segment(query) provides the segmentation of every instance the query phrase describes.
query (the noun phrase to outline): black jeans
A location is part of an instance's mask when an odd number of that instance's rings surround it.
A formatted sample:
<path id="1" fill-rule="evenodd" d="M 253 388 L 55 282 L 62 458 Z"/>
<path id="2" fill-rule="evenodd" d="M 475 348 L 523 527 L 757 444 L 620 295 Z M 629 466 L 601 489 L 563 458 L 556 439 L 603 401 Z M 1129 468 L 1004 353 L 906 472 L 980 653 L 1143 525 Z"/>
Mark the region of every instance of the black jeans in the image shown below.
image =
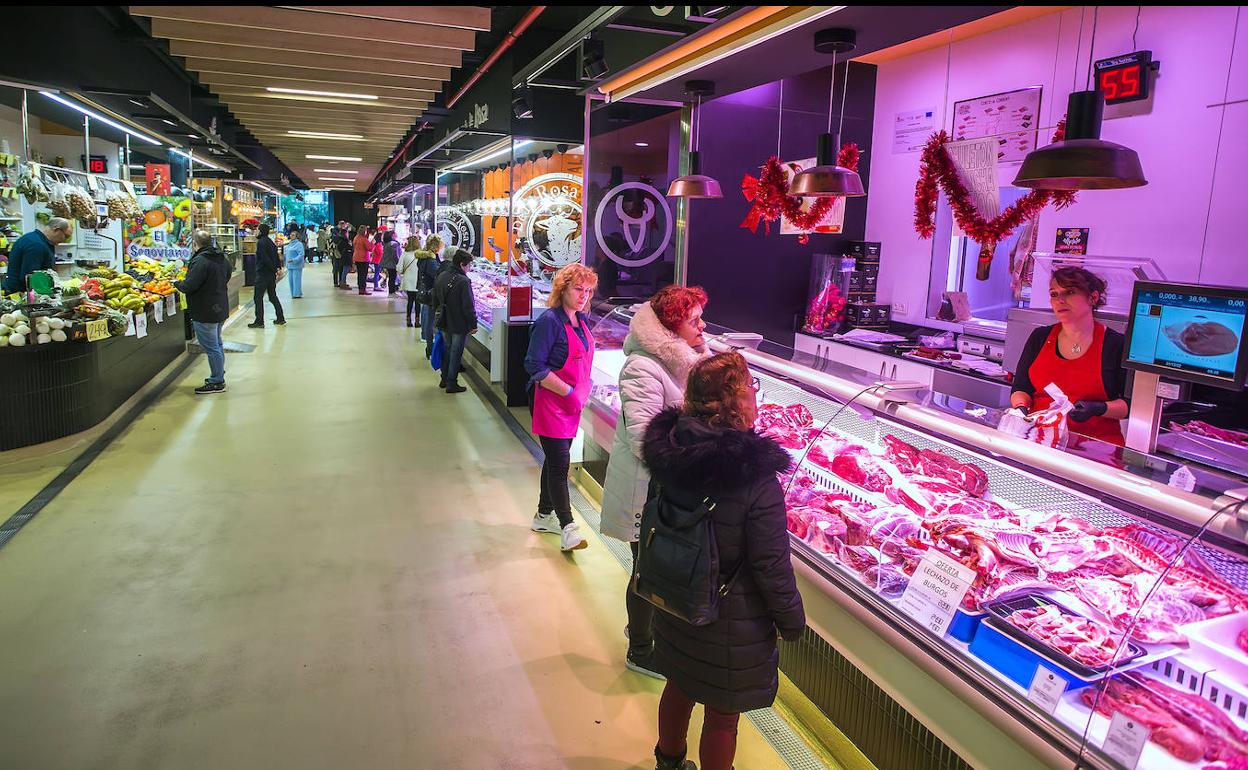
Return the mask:
<path id="1" fill-rule="evenodd" d="M 570 508 L 570 500 L 568 483 L 570 466 L 570 450 L 573 440 L 538 436 L 544 455 L 544 459 L 541 471 L 541 486 L 538 505 L 538 512 L 554 511 L 562 528 L 573 521 Z"/>
<path id="2" fill-rule="evenodd" d="M 408 323 L 415 321 L 415 325 L 420 326 L 421 313 L 420 312 L 420 304 L 418 300 L 418 292 L 414 291 L 406 291 L 406 304 L 405 317 Z"/>
<path id="3" fill-rule="evenodd" d="M 443 331 L 444 340 L 443 361 L 441 381 L 448 386 L 459 386 L 458 376 L 462 368 L 462 359 L 466 343 L 467 334 L 454 334 Z"/>
<path id="4" fill-rule="evenodd" d="M 631 577 L 626 590 L 626 608 L 628 623 L 629 647 L 630 653 L 644 654 L 649 652 L 653 645 L 653 627 L 654 606 L 649 602 L 635 594 L 631 589 Z M 632 554 L 634 573 L 639 551 L 639 542 L 632 542 L 630 546 Z"/>
<path id="5" fill-rule="evenodd" d="M 355 265 L 357 277 L 358 289 L 362 294 L 366 289 L 366 285 L 368 280 L 368 271 L 369 263 L 363 262 L 356 262 Z"/>
<path id="6" fill-rule="evenodd" d="M 389 294 L 393 294 L 397 293 L 397 286 L 398 282 L 397 275 L 397 269 L 393 268 L 386 268 L 387 284 Z"/>
<path id="7" fill-rule="evenodd" d="M 336 288 L 339 284 L 341 269 L 341 259 L 332 256 L 331 259 L 333 284 Z"/>
<path id="8" fill-rule="evenodd" d="M 276 292 L 276 275 L 257 273 L 253 297 L 255 309 L 255 323 L 264 324 L 264 298 L 267 293 L 269 301 L 273 304 L 277 322 L 284 322 L 284 314 L 282 306 Z"/>

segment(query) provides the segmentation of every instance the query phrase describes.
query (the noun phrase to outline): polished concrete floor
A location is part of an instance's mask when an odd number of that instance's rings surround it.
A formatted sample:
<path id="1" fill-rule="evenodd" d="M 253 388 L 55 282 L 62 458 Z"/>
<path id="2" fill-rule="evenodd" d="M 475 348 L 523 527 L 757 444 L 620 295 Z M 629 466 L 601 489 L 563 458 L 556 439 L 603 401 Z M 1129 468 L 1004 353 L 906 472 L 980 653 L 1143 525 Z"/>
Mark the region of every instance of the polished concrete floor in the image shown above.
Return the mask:
<path id="1" fill-rule="evenodd" d="M 235 323 L 225 337 L 258 345 L 255 352 L 227 356 L 228 393 L 205 398 L 190 392 L 208 373 L 203 357 L 0 552 L 0 766 L 7 769 L 264 768 L 570 768 L 600 770 L 653 767 L 654 718 L 661 684 L 624 670 L 623 571 L 596 539 L 572 557 L 558 552 L 556 537 L 528 532 L 539 471 L 533 459 L 477 394 L 448 395 L 439 390 L 396 300 L 333 291 L 327 264 L 305 269 L 305 299 L 291 301 L 282 286 L 289 324 L 255 331 Z M 9 481 L 6 518 L 62 459 L 31 454 L 0 465 L 0 480 Z M 785 766 L 754 728 L 743 719 L 737 770 Z"/>

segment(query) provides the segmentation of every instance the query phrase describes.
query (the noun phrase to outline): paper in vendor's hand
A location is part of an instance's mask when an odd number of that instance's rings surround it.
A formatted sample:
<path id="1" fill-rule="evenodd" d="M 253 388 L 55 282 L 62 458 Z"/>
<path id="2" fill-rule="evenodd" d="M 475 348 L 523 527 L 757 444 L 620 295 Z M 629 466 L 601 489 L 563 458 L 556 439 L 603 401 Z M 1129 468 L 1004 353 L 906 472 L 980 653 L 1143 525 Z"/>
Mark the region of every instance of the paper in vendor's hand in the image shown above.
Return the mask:
<path id="1" fill-rule="evenodd" d="M 1006 410 L 997 427 L 1003 432 L 1047 446 L 1061 449 L 1065 448 L 1069 439 L 1069 413 L 1074 407 L 1066 395 L 1054 382 L 1043 388 L 1053 401 L 1049 408 L 1023 415 L 1020 408 Z"/>

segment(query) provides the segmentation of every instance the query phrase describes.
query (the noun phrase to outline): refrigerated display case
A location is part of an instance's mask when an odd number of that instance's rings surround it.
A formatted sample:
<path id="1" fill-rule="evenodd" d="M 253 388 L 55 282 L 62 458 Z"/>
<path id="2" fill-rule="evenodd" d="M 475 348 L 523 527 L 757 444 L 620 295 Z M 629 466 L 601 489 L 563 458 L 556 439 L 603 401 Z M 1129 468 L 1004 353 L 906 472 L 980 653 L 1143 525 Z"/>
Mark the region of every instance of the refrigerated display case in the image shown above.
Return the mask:
<path id="1" fill-rule="evenodd" d="M 1039 766 L 1218 770 L 1248 767 L 1248 490 L 1233 479 L 1203 472 L 1193 479 L 1174 461 L 1087 442 L 1070 453 L 1046 448 L 995 431 L 996 410 L 923 391 L 900 391 L 879 383 L 876 375 L 765 344 L 763 350 L 741 349 L 759 381 L 760 415 L 756 429 L 777 439 L 793 454 L 794 468 L 783 477 L 794 560 L 814 630 L 848 657 L 867 657 L 857 637 L 817 621 L 835 612 L 856 618 L 872 631 L 872 644 L 889 644 L 998 731 L 1026 748 Z M 596 352 L 586 432 L 600 447 L 608 448 L 615 421 L 623 351 L 607 343 Z M 940 726 L 942 707 L 904 696 L 904 685 L 895 696 L 974 767 L 993 766 L 974 731 Z M 621 338 L 632 312 L 620 307 L 597 324 L 606 339 Z M 714 350 L 735 348 L 721 333 L 708 337 Z M 1136 765 L 1131 742 L 1143 740 Z"/>

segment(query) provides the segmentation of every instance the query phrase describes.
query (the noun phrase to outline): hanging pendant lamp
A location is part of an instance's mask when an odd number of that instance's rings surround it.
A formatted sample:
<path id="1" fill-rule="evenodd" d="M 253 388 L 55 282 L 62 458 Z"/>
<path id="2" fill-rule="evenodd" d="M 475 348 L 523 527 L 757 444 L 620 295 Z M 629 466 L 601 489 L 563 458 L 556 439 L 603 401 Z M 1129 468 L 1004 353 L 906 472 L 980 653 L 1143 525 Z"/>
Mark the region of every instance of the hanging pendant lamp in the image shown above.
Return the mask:
<path id="1" fill-rule="evenodd" d="M 723 198 L 720 183 L 715 179 L 701 173 L 701 161 L 698 149 L 701 121 L 701 107 L 702 97 L 714 95 L 714 85 L 712 81 L 692 80 L 685 84 L 685 94 L 696 98 L 691 120 L 692 148 L 689 154 L 689 174 L 678 177 L 671 182 L 667 193 L 667 197 L 693 199 L 714 199 Z"/>
<path id="2" fill-rule="evenodd" d="M 1092 62 L 1099 8 L 1094 6 L 1094 20 L 1089 53 L 1087 83 L 1084 91 L 1072 92 L 1069 96 L 1064 140 L 1032 151 L 1026 156 L 1013 183 L 1017 187 L 1047 190 L 1121 189 L 1147 185 L 1137 152 L 1127 147 L 1100 139 L 1104 102 L 1102 94 L 1091 88 Z"/>
<path id="3" fill-rule="evenodd" d="M 816 166 L 799 173 L 793 179 L 788 192 L 792 195 L 806 197 L 858 197 L 866 195 L 859 174 L 837 164 L 841 144 L 840 132 L 843 125 L 849 66 L 847 61 L 842 91 L 841 115 L 837 133 L 833 134 L 831 129 L 836 61 L 836 54 L 852 51 L 856 46 L 856 32 L 848 29 L 829 29 L 816 32 L 814 47 L 818 53 L 830 53 L 833 57 L 828 114 L 828 131 L 820 136 L 817 153 Z"/>

